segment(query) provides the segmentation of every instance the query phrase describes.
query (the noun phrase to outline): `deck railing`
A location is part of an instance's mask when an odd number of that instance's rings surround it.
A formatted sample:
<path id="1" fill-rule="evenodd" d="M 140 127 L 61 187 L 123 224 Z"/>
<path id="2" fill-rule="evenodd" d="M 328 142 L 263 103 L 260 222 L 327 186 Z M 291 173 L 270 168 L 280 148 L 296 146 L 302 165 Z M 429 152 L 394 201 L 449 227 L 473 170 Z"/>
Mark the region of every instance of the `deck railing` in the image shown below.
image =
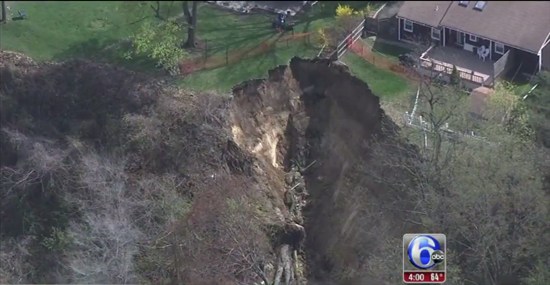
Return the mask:
<path id="1" fill-rule="evenodd" d="M 442 72 L 450 76 L 453 72 L 453 68 L 430 60 L 425 58 L 420 58 L 421 63 L 420 66 L 425 69 L 430 71 L 437 72 Z M 473 82 L 483 85 L 485 82 L 484 77 L 477 75 L 473 72 L 470 73 L 457 69 L 459 75 L 461 79 L 467 80 Z"/>

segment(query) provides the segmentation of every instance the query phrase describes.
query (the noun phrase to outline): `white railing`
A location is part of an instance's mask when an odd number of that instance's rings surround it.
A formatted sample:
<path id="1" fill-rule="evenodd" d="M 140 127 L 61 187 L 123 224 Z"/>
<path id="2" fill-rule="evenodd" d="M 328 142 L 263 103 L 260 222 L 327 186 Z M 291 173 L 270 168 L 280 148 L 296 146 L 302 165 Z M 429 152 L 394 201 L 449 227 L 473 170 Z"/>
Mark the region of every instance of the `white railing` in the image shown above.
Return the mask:
<path id="1" fill-rule="evenodd" d="M 364 25 L 366 20 L 364 19 L 363 19 L 358 26 L 347 35 L 338 45 L 336 49 L 330 56 L 333 60 L 339 60 L 345 53 L 350 46 L 358 40 L 361 35 L 363 31 Z"/>
<path id="2" fill-rule="evenodd" d="M 449 128 L 449 124 L 447 122 L 444 126 L 439 129 L 442 135 L 448 139 L 452 140 L 456 140 L 460 139 L 462 140 L 467 139 L 471 139 L 479 141 L 491 145 L 495 144 L 483 137 L 476 135 L 473 131 L 459 132 L 453 130 Z M 415 116 L 406 111 L 403 118 L 406 125 L 423 131 L 425 138 L 425 144 L 427 147 L 427 138 L 426 133 L 434 133 L 435 131 L 432 125 L 420 115 Z"/>

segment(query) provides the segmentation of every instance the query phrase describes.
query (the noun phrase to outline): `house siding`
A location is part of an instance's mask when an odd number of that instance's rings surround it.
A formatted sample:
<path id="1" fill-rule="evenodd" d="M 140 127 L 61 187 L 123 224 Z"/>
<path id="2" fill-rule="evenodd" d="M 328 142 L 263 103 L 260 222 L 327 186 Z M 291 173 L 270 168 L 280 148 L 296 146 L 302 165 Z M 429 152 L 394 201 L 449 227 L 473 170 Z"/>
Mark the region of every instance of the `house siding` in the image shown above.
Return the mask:
<path id="1" fill-rule="evenodd" d="M 436 41 L 431 38 L 431 31 L 432 27 L 425 25 L 423 25 L 413 22 L 413 32 L 405 31 L 405 19 L 399 18 L 400 31 L 402 40 L 405 40 L 418 43 L 421 41 L 424 43 L 430 43 Z M 441 33 L 441 39 L 439 42 L 441 45 L 444 37 L 443 37 L 443 30 Z"/>
<path id="2" fill-rule="evenodd" d="M 550 71 L 550 44 L 548 44 L 542 51 L 542 69 L 547 70 L 545 71 Z"/>
<path id="3" fill-rule="evenodd" d="M 468 34 L 466 34 L 465 39 L 465 43 L 469 44 L 477 48 L 484 46 L 488 48 L 490 45 L 490 41 L 486 39 L 480 38 L 478 37 L 476 42 L 470 40 L 470 38 Z M 478 55 L 477 54 L 477 50 L 474 49 L 474 54 Z"/>
<path id="4" fill-rule="evenodd" d="M 537 70 L 538 72 L 538 66 L 539 60 L 537 55 L 524 51 L 518 49 L 514 49 L 515 57 L 515 64 L 517 69 L 520 65 L 521 67 L 520 72 L 523 73 L 530 74 L 534 74 Z"/>
<path id="5" fill-rule="evenodd" d="M 492 60 L 495 61 L 499 60 L 508 50 L 512 49 L 511 47 L 504 45 L 504 53 L 502 55 L 495 52 L 496 48 L 496 45 L 493 41 L 493 44 L 491 46 L 491 52 Z"/>

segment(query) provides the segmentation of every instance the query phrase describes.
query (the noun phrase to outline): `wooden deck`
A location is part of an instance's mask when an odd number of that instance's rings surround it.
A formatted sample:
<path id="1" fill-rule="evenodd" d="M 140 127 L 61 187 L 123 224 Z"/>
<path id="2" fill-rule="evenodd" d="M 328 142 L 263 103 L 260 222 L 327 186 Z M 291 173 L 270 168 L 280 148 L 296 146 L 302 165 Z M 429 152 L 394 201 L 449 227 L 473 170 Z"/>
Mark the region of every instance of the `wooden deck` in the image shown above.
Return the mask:
<path id="1" fill-rule="evenodd" d="M 425 69 L 432 70 L 438 72 L 443 72 L 450 75 L 453 69 L 453 66 L 456 66 L 461 78 L 484 86 L 493 86 L 493 62 L 487 58 L 485 62 L 475 54 L 452 47 L 434 47 L 421 58 L 421 66 Z"/>

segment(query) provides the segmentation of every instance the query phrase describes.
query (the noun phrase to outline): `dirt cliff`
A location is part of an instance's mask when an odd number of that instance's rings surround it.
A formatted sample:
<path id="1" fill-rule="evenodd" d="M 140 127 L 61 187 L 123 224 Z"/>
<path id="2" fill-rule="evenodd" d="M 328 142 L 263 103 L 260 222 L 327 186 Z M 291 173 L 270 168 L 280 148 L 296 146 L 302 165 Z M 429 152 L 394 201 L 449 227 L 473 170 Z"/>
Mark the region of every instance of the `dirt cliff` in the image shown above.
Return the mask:
<path id="1" fill-rule="evenodd" d="M 388 169 L 388 162 L 399 156 L 406 160 L 405 152 L 411 147 L 397 140 L 396 125 L 388 118 L 380 107 L 379 98 L 375 96 L 364 82 L 350 75 L 345 66 L 330 66 L 329 62 L 321 60 L 313 61 L 294 58 L 288 66 L 282 66 L 270 71 L 267 79 L 246 82 L 234 88 L 234 95 L 231 117 L 233 138 L 237 144 L 258 158 L 263 169 L 269 169 L 270 179 L 281 200 L 293 195 L 287 218 L 305 226 L 306 236 L 305 246 L 301 249 L 306 257 L 310 282 L 327 282 L 331 284 L 383 284 L 372 280 L 367 271 L 368 264 L 367 260 L 377 248 L 381 247 L 384 239 L 398 238 L 403 229 L 401 224 L 394 224 L 397 213 L 388 209 L 406 205 L 404 193 L 392 190 L 390 186 L 404 175 Z M 284 179 L 297 173 L 302 179 Z M 280 181 L 287 181 L 286 187 L 281 186 Z"/>

